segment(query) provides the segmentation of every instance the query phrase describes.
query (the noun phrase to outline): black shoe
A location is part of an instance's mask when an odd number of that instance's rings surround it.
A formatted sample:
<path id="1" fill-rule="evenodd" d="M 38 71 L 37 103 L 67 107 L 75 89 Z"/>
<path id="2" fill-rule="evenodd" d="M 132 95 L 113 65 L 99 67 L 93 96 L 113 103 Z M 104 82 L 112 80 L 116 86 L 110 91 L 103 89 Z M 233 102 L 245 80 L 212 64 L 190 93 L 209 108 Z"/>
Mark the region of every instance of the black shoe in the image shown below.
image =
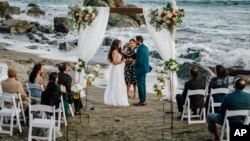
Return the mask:
<path id="1" fill-rule="evenodd" d="M 145 101 L 144 103 L 139 102 L 139 103 L 132 104 L 135 106 L 145 106 L 146 105 Z"/>

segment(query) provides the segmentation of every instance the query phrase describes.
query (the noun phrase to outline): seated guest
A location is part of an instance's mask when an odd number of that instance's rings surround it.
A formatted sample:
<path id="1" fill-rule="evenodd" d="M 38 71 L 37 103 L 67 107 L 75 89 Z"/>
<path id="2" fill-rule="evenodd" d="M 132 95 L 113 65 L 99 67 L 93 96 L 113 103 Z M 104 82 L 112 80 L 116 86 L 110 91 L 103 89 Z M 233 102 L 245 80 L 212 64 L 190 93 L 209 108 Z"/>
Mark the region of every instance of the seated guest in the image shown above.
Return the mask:
<path id="1" fill-rule="evenodd" d="M 63 86 L 59 84 L 57 84 L 58 80 L 58 74 L 56 72 L 52 72 L 49 76 L 49 81 L 47 86 L 44 92 L 42 92 L 41 100 L 41 104 L 52 106 L 54 106 L 55 105 L 57 109 L 59 107 L 61 95 L 65 93 L 66 92 L 66 88 Z"/>
<path id="2" fill-rule="evenodd" d="M 193 66 L 190 71 L 190 73 L 192 77 L 192 79 L 185 83 L 184 89 L 182 95 L 181 94 L 177 94 L 176 97 L 178 107 L 178 111 L 181 112 L 183 112 L 183 106 L 185 102 L 185 100 L 187 96 L 188 90 L 192 90 L 203 89 L 203 91 L 206 87 L 206 81 L 198 78 L 199 70 L 200 69 L 196 66 Z M 193 95 L 195 96 L 190 96 L 190 106 L 193 112 L 193 114 L 197 114 L 197 108 L 203 108 L 205 106 L 204 101 L 204 96 L 198 95 Z M 180 118 L 179 116 L 178 118 Z"/>
<path id="3" fill-rule="evenodd" d="M 243 92 L 243 90 L 246 84 L 245 80 L 241 79 L 237 79 L 234 85 L 235 91 L 225 96 L 222 102 L 219 113 L 210 113 L 207 115 L 208 129 L 211 132 L 215 135 L 215 139 L 216 141 L 220 139 L 218 132 L 217 133 L 216 123 L 222 125 L 223 123 L 226 110 L 250 110 L 250 94 Z M 245 117 L 244 117 L 238 116 L 240 117 L 233 117 L 229 118 L 229 123 L 232 124 L 240 124 L 242 125 L 244 123 Z"/>
<path id="4" fill-rule="evenodd" d="M 27 107 L 29 106 L 29 97 L 28 99 L 27 95 L 24 90 L 22 83 L 18 81 L 17 72 L 14 68 L 10 68 L 8 71 L 8 79 L 1 82 L 3 92 L 12 93 L 20 93 L 22 100 L 24 106 Z M 10 106 L 11 108 L 11 103 L 8 107 Z"/>
<path id="5" fill-rule="evenodd" d="M 30 89 L 31 93 L 32 98 L 33 97 L 37 97 L 39 98 L 41 97 L 41 93 L 45 87 L 45 82 L 41 75 L 43 75 L 41 74 L 45 71 L 44 70 L 41 64 L 39 63 L 40 64 L 36 64 L 33 68 L 32 72 L 30 74 L 29 78 L 29 82 L 32 84 L 37 84 L 42 86 L 42 89 L 36 88 L 38 89 Z"/>
<path id="6" fill-rule="evenodd" d="M 209 94 L 206 100 L 206 109 L 208 106 L 209 98 L 210 92 L 211 94 L 211 89 L 222 88 L 228 88 L 229 86 L 229 81 L 227 75 L 228 77 L 228 71 L 221 65 L 217 65 L 216 68 L 216 72 L 214 72 L 218 75 L 217 76 L 211 79 L 208 89 L 208 94 Z M 217 95 L 213 96 L 214 102 L 222 102 L 223 98 L 224 98 L 225 94 L 215 94 Z M 219 111 L 219 109 L 217 108 L 215 108 L 215 112 L 218 113 Z"/>
<path id="7" fill-rule="evenodd" d="M 65 104 L 69 105 L 67 104 L 71 104 L 73 103 L 72 96 L 71 85 L 72 87 L 72 77 L 68 74 L 69 70 L 69 69 L 66 63 L 60 63 L 58 67 L 59 71 L 58 76 L 58 84 L 60 84 L 64 86 L 65 86 L 67 95 L 66 94 L 64 98 Z M 79 104 L 74 101 L 75 107 L 75 111 L 77 112 L 79 110 L 78 105 Z M 68 106 L 65 106 L 65 110 L 66 108 L 68 112 Z"/>

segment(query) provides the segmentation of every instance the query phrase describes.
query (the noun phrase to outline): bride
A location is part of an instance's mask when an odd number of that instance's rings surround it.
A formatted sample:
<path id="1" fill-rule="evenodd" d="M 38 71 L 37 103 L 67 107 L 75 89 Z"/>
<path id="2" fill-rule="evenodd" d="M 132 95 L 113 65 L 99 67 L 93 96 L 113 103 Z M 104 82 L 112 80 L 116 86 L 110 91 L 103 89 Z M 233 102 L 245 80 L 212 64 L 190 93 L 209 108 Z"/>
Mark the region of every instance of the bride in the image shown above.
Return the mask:
<path id="1" fill-rule="evenodd" d="M 108 85 L 105 91 L 104 98 L 104 102 L 106 105 L 121 106 L 129 106 L 128 99 L 127 95 L 125 82 L 124 75 L 124 65 L 126 60 L 124 59 L 122 59 L 122 55 L 121 42 L 120 40 L 115 39 L 112 44 L 108 55 L 108 60 L 113 64 L 111 70 L 109 81 Z"/>

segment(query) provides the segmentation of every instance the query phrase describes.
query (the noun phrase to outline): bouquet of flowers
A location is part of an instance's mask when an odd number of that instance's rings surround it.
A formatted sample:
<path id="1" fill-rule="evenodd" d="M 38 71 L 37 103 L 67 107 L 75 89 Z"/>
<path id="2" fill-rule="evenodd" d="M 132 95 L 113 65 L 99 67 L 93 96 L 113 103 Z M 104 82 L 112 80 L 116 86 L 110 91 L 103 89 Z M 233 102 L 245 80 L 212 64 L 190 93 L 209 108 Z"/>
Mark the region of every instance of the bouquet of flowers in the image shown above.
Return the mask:
<path id="1" fill-rule="evenodd" d="M 100 73 L 100 65 L 99 64 L 95 65 L 95 67 L 93 68 L 93 72 L 92 73 L 96 76 L 94 77 L 99 77 Z"/>
<path id="2" fill-rule="evenodd" d="M 165 64 L 166 69 L 170 70 L 171 71 L 178 71 L 178 69 L 179 69 L 181 65 L 174 59 L 169 59 L 169 61 L 166 61 Z"/>
<path id="3" fill-rule="evenodd" d="M 159 82 L 155 84 L 154 85 L 154 90 L 156 93 L 157 97 L 159 101 L 162 101 L 162 91 L 164 88 L 164 84 L 160 82 Z"/>
<path id="4" fill-rule="evenodd" d="M 85 77 L 87 80 L 87 87 L 91 87 L 92 86 L 92 82 L 95 80 L 95 76 L 92 74 L 88 74 L 90 75 L 86 75 Z"/>
<path id="5" fill-rule="evenodd" d="M 71 88 L 71 90 L 73 93 L 73 99 L 79 99 L 80 97 L 80 93 L 83 89 L 83 88 L 79 83 L 75 83 Z"/>
<path id="6" fill-rule="evenodd" d="M 92 23 L 98 14 L 98 10 L 96 8 L 89 6 L 87 6 L 87 7 L 80 4 L 76 4 L 78 5 L 70 6 L 69 5 L 69 9 L 68 13 L 69 19 L 72 24 L 74 28 L 80 29 L 81 25 L 83 29 L 84 29 Z"/>
<path id="7" fill-rule="evenodd" d="M 83 69 L 84 69 L 86 64 L 85 61 L 81 60 L 83 59 L 78 59 L 78 61 L 75 65 L 75 67 L 74 67 L 76 71 L 80 73 L 82 70 Z"/>
<path id="8" fill-rule="evenodd" d="M 182 17 L 184 17 L 184 10 L 182 9 L 178 9 L 176 5 L 173 3 L 168 2 L 166 6 L 162 8 L 158 9 L 152 9 L 149 15 L 151 19 L 150 20 L 150 24 L 158 31 L 162 30 L 163 28 L 167 29 L 171 32 L 173 32 L 176 26 L 180 25 L 182 22 Z"/>
<path id="9" fill-rule="evenodd" d="M 166 82 L 167 76 L 166 74 L 165 74 L 158 74 L 157 76 L 157 80 L 162 83 L 164 84 L 164 87 Z"/>

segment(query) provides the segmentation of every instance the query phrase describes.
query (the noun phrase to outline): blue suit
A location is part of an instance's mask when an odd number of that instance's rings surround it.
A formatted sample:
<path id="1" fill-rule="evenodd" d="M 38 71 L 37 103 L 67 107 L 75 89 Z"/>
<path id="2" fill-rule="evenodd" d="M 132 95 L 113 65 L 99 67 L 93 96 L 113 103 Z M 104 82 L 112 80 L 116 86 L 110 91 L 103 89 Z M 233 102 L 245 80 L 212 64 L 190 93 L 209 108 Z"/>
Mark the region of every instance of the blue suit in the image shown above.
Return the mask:
<path id="1" fill-rule="evenodd" d="M 139 46 L 137 51 L 136 54 L 136 61 L 134 67 L 134 69 L 136 77 L 138 89 L 140 102 L 143 103 L 146 101 L 146 86 L 145 81 L 146 77 L 146 73 L 149 73 L 151 70 L 152 69 L 149 64 L 149 52 L 147 47 L 143 44 Z"/>

